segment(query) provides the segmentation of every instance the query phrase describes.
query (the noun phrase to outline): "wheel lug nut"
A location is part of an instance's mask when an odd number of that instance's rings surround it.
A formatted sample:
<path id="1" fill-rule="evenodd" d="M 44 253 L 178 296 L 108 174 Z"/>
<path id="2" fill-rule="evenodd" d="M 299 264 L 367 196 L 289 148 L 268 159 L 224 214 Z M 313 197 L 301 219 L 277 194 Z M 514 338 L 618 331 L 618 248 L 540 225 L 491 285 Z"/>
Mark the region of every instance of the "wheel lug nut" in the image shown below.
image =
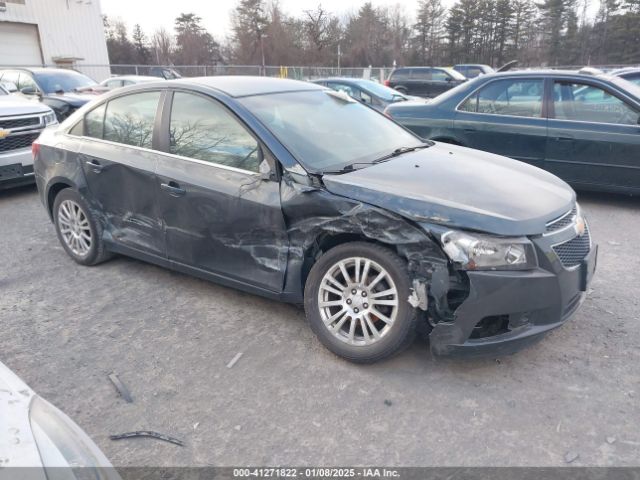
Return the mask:
<path id="1" fill-rule="evenodd" d="M 369 306 L 367 303 L 364 303 L 363 306 L 366 310 Z"/>
<path id="2" fill-rule="evenodd" d="M 359 309 L 357 308 L 355 308 L 354 311 L 355 313 L 359 313 Z"/>
<path id="3" fill-rule="evenodd" d="M 351 292 L 352 294 L 356 294 L 357 292 L 357 290 L 356 289 L 352 289 Z"/>
<path id="4" fill-rule="evenodd" d="M 365 291 L 363 291 L 362 294 L 363 297 L 366 297 L 367 296 L 367 292 Z"/>
<path id="5" fill-rule="evenodd" d="M 352 300 L 351 299 L 347 299 L 346 302 L 349 306 L 350 305 L 352 304 Z"/>

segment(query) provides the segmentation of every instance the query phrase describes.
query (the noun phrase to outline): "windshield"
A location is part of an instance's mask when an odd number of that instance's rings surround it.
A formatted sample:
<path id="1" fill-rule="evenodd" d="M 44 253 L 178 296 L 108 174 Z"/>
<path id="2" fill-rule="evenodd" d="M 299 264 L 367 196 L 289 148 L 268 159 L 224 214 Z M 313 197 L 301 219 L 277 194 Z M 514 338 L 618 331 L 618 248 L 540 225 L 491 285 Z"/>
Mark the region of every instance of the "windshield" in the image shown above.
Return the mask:
<path id="1" fill-rule="evenodd" d="M 393 89 L 380 84 L 373 81 L 367 80 L 361 80 L 357 82 L 357 84 L 371 93 L 375 95 L 384 100 L 390 101 L 400 99 L 406 99 L 407 97 L 403 95 L 399 92 Z"/>
<path id="2" fill-rule="evenodd" d="M 338 170 L 355 162 L 370 162 L 389 154 L 400 147 L 418 147 L 424 144 L 421 140 L 381 114 L 341 93 L 326 90 L 322 91 L 293 92 L 247 97 L 240 100 L 289 150 L 307 170 L 316 173 L 332 170 Z"/>
<path id="3" fill-rule="evenodd" d="M 71 92 L 79 88 L 96 85 L 96 82 L 86 76 L 76 72 L 68 71 L 70 72 L 40 72 L 33 75 L 39 87 L 47 94 L 59 92 Z"/>
<path id="4" fill-rule="evenodd" d="M 626 79 L 619 77 L 610 77 L 611 82 L 620 88 L 626 91 L 634 97 L 640 102 L 640 85 L 634 81 Z"/>

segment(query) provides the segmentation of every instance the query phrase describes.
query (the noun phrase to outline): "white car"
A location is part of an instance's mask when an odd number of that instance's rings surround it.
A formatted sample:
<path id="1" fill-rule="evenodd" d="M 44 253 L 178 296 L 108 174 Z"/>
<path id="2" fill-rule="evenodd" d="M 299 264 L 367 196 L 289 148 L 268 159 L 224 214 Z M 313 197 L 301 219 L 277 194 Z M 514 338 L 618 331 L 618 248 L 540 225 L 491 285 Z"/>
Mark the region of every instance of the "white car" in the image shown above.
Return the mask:
<path id="1" fill-rule="evenodd" d="M 0 479 L 8 478 L 26 478 L 33 480 L 91 478 L 97 480 L 121 480 L 119 474 L 100 450 L 81 428 L 62 412 L 32 391 L 17 375 L 0 362 Z"/>
<path id="2" fill-rule="evenodd" d="M 54 112 L 47 106 L 41 103 L 27 100 L 14 95 L 10 95 L 7 89 L 3 85 L 0 89 L 0 189 L 34 182 L 33 161 L 31 146 L 43 130 L 58 123 Z"/>
<path id="3" fill-rule="evenodd" d="M 160 78 L 149 76 L 124 75 L 109 78 L 101 82 L 98 86 L 99 89 L 100 87 L 106 91 L 114 90 L 113 89 L 136 84 L 152 82 L 161 80 Z"/>

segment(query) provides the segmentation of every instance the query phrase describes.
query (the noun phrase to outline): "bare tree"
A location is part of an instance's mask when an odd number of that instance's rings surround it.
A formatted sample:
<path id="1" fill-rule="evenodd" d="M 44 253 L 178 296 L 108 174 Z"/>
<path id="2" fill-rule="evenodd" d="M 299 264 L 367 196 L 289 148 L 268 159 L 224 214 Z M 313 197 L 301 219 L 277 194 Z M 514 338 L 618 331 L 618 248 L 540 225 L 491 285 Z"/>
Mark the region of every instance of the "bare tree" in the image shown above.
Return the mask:
<path id="1" fill-rule="evenodd" d="M 175 45 L 173 37 L 169 31 L 164 28 L 159 28 L 154 33 L 152 37 L 152 49 L 155 62 L 160 65 L 168 65 L 172 63 L 172 53 Z"/>

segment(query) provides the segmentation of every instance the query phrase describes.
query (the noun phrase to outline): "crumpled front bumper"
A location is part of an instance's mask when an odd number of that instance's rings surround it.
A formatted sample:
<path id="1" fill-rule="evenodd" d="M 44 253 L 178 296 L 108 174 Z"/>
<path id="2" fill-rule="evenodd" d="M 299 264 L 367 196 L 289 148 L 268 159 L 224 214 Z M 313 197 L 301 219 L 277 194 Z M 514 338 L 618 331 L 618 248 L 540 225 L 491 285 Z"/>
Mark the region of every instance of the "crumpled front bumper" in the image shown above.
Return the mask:
<path id="1" fill-rule="evenodd" d="M 565 269 L 550 249 L 538 250 L 540 268 L 529 271 L 480 271 L 468 272 L 470 287 L 468 298 L 456 309 L 454 322 L 442 322 L 435 325 L 429 337 L 431 350 L 434 355 L 464 355 L 479 356 L 511 354 L 540 339 L 548 332 L 560 326 L 570 318 L 585 298 L 587 289 L 596 268 L 598 247 L 594 245 L 578 268 Z M 472 334 L 479 323 L 487 317 L 501 317 L 507 327 L 497 334 L 478 338 Z"/>

